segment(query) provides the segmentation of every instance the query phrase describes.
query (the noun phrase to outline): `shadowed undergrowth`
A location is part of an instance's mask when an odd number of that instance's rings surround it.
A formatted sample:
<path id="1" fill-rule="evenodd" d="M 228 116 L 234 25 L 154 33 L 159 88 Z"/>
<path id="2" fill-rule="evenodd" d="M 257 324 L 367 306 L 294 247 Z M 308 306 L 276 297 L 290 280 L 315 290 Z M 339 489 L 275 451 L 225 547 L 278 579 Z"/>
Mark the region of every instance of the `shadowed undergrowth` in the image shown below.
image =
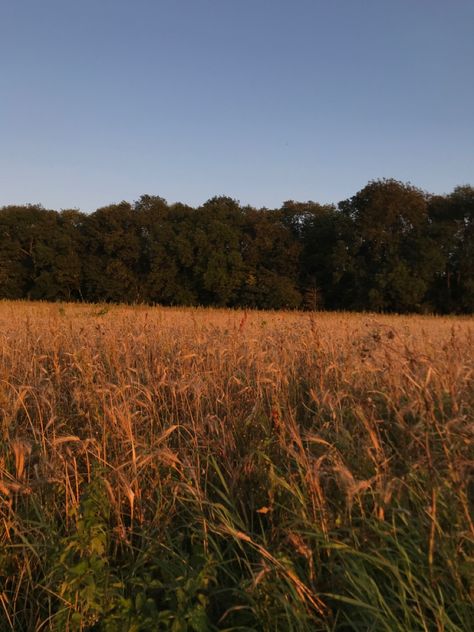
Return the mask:
<path id="1" fill-rule="evenodd" d="M 2 441 L 0 445 L 0 630 L 191 630 L 458 631 L 471 629 L 474 614 L 472 493 L 473 367 L 472 320 L 337 314 L 305 314 L 138 308 L 2 303 L 0 307 L 0 401 Z"/>

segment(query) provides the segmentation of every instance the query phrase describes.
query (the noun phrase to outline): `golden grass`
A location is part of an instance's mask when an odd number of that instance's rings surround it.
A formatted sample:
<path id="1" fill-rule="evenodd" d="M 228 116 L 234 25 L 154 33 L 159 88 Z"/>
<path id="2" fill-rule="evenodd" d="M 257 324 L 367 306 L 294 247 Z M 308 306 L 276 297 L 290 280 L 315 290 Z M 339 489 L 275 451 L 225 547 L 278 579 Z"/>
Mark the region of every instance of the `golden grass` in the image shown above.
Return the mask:
<path id="1" fill-rule="evenodd" d="M 0 402 L 2 447 L 0 453 L 0 615 L 4 629 L 93 629 L 208 629 L 360 629 L 415 630 L 461 630 L 471 616 L 472 578 L 468 572 L 474 533 L 469 494 L 472 469 L 474 331 L 472 318 L 245 311 L 1 302 L 0 307 Z M 147 615 L 137 600 L 139 594 L 148 605 Z M 95 598 L 85 589 L 93 584 Z"/>

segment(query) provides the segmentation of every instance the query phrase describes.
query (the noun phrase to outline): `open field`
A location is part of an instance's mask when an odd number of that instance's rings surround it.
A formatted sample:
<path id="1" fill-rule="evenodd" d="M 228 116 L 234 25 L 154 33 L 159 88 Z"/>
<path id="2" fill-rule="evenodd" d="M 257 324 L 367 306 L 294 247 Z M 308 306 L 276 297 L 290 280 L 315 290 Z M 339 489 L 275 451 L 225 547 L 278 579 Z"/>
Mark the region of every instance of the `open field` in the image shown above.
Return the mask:
<path id="1" fill-rule="evenodd" d="M 474 613 L 473 539 L 474 319 L 315 313 L 257 312 L 1 302 L 0 311 L 0 630 L 158 630 L 187 631 L 225 630 L 456 631 L 473 629 Z"/>

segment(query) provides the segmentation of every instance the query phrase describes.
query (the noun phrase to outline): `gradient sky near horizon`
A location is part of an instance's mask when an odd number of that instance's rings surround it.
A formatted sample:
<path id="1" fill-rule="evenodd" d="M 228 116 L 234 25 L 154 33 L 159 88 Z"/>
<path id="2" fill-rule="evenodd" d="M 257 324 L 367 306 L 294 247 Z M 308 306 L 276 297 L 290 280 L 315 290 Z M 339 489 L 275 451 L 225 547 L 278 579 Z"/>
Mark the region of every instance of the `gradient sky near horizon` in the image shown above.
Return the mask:
<path id="1" fill-rule="evenodd" d="M 392 176 L 434 193 L 450 192 L 457 184 L 474 183 L 474 1 L 461 0 L 0 0 L 0 204 L 40 203 L 49 208 L 79 208 L 86 211 L 123 199 L 132 201 L 147 193 L 195 205 L 221 193 L 253 205 L 274 207 L 289 199 L 337 202 L 352 195 L 372 179 Z"/>

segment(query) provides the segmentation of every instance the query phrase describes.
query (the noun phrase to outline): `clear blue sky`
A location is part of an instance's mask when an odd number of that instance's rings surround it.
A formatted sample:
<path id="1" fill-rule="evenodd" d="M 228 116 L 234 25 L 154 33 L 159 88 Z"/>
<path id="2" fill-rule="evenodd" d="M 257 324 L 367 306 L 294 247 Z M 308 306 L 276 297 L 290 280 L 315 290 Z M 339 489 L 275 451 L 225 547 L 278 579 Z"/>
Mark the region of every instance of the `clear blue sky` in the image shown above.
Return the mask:
<path id="1" fill-rule="evenodd" d="M 257 206 L 278 206 L 286 199 L 336 202 L 353 194 L 373 178 L 394 177 L 436 193 L 449 192 L 455 185 L 474 182 L 474 0 L 0 0 L 0 204 L 36 202 L 53 209 L 77 207 L 87 211 L 123 199 L 133 201 L 145 192 L 196 205 L 215 195 L 225 194 Z"/>

